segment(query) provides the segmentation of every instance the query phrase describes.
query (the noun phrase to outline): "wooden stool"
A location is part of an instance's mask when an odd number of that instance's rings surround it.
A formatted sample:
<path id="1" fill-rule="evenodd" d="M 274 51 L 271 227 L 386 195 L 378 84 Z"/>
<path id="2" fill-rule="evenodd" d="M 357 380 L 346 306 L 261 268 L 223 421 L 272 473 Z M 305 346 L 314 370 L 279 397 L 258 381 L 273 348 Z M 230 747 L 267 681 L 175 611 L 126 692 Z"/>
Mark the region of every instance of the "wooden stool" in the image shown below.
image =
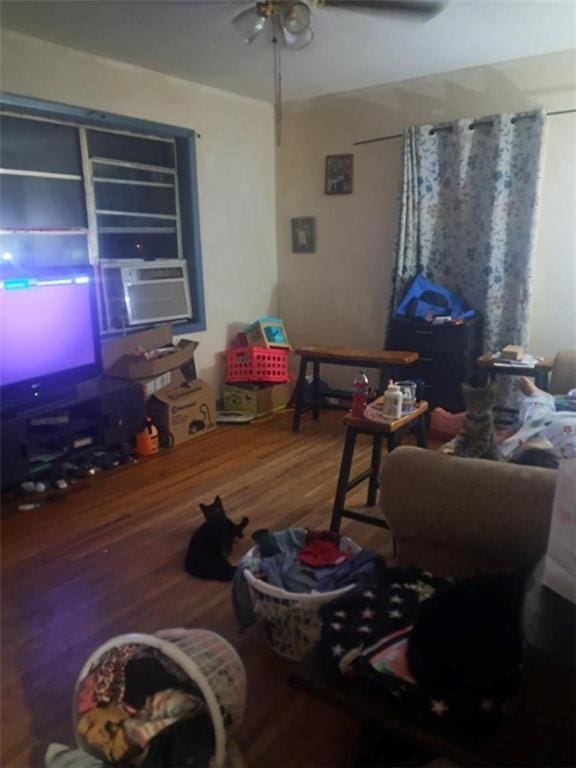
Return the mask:
<path id="1" fill-rule="evenodd" d="M 372 350 L 342 347 L 330 347 L 310 346 L 296 349 L 295 353 L 301 357 L 299 373 L 294 398 L 295 407 L 293 419 L 293 431 L 298 431 L 299 427 L 301 414 L 311 408 L 314 420 L 318 420 L 320 408 L 331 407 L 320 401 L 320 363 L 353 367 L 360 369 L 376 369 L 380 371 L 380 389 L 386 384 L 385 379 L 391 377 L 395 379 L 400 378 L 400 369 L 417 361 L 419 356 L 417 352 L 405 351 Z M 307 367 L 310 361 L 313 365 L 313 396 L 311 401 L 304 403 L 302 396 L 306 377 Z M 328 396 L 341 396 L 341 393 L 335 391 L 326 393 Z"/>
<path id="2" fill-rule="evenodd" d="M 389 527 L 384 519 L 352 511 L 345 508 L 346 494 L 365 480 L 369 480 L 366 506 L 373 507 L 376 502 L 383 438 L 387 437 L 388 453 L 396 448 L 402 435 L 409 432 L 416 432 L 418 447 L 427 448 L 426 422 L 425 415 L 428 409 L 428 402 L 421 401 L 415 410 L 393 422 L 378 422 L 363 418 L 347 416 L 343 420 L 347 428 L 330 528 L 331 531 L 339 532 L 342 517 L 348 518 L 385 528 Z M 357 434 L 369 434 L 373 439 L 371 466 L 350 480 L 350 475 Z"/>

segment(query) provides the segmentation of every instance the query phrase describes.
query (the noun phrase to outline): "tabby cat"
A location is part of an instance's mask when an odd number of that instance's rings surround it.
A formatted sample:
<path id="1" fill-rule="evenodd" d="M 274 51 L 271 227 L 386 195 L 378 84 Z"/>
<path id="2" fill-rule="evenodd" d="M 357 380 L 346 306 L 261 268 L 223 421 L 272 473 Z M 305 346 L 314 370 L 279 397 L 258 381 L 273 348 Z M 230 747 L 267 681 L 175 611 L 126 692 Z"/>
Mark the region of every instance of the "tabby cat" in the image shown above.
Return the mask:
<path id="1" fill-rule="evenodd" d="M 189 543 L 185 564 L 186 569 L 190 574 L 199 578 L 222 581 L 231 581 L 237 569 L 228 562 L 227 557 L 231 551 L 235 538 L 242 538 L 244 529 L 249 521 L 247 517 L 242 518 L 241 524 L 234 524 L 226 515 L 220 496 L 216 496 L 212 504 L 200 504 L 200 508 L 206 520 L 193 534 Z"/>
<path id="2" fill-rule="evenodd" d="M 495 400 L 496 384 L 493 382 L 485 387 L 475 388 L 466 383 L 462 383 L 462 390 L 466 407 L 466 412 L 460 433 L 452 440 L 441 448 L 442 452 L 451 454 L 456 456 L 500 460 L 500 453 L 497 446 L 493 415 L 493 408 Z"/>

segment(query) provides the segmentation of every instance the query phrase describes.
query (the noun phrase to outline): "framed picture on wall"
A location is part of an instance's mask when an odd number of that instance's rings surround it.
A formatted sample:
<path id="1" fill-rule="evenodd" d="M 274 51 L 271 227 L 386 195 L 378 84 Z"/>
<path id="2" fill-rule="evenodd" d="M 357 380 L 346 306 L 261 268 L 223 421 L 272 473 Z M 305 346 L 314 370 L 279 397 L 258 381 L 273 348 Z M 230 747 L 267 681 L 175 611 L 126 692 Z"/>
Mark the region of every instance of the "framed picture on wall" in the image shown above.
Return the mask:
<path id="1" fill-rule="evenodd" d="M 292 253 L 314 253 L 316 250 L 316 222 L 315 217 L 300 217 L 291 219 L 292 233 Z"/>
<path id="2" fill-rule="evenodd" d="M 325 175 L 325 194 L 329 195 L 346 194 L 352 193 L 353 189 L 353 154 L 345 154 L 326 156 Z"/>

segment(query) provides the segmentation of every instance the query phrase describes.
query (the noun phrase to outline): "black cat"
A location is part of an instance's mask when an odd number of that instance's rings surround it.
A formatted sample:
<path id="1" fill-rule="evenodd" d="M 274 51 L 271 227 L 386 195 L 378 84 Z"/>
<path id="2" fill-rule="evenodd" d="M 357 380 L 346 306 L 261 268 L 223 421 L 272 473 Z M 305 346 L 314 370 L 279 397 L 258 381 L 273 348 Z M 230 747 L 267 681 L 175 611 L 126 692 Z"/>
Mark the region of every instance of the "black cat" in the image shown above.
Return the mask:
<path id="1" fill-rule="evenodd" d="M 243 537 L 243 531 L 249 521 L 245 516 L 239 525 L 228 519 L 219 496 L 217 496 L 212 504 L 200 504 L 200 508 L 206 520 L 193 534 L 189 544 L 185 562 L 186 569 L 191 575 L 204 579 L 223 581 L 231 581 L 237 569 L 228 562 L 227 557 L 230 553 L 235 539 Z"/>
<path id="2" fill-rule="evenodd" d="M 418 683 L 428 689 L 447 692 L 464 692 L 480 694 L 509 695 L 525 656 L 522 626 L 522 614 L 524 583 L 520 576 L 508 574 L 490 574 L 467 580 L 448 586 L 423 603 L 418 617 L 409 639 L 407 655 L 408 666 Z"/>

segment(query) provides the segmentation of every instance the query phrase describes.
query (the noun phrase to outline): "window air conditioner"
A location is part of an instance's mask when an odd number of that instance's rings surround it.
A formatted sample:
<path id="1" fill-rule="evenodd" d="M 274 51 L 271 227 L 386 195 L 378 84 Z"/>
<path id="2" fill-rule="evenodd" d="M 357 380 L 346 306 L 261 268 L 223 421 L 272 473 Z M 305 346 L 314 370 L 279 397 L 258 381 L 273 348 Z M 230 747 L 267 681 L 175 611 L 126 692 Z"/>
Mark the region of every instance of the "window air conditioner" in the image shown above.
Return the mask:
<path id="1" fill-rule="evenodd" d="M 109 262 L 101 265 L 101 272 L 105 313 L 109 329 L 119 329 L 129 326 L 192 318 L 192 311 L 187 268 L 187 264 L 184 260 L 171 259 L 152 261 Z"/>

